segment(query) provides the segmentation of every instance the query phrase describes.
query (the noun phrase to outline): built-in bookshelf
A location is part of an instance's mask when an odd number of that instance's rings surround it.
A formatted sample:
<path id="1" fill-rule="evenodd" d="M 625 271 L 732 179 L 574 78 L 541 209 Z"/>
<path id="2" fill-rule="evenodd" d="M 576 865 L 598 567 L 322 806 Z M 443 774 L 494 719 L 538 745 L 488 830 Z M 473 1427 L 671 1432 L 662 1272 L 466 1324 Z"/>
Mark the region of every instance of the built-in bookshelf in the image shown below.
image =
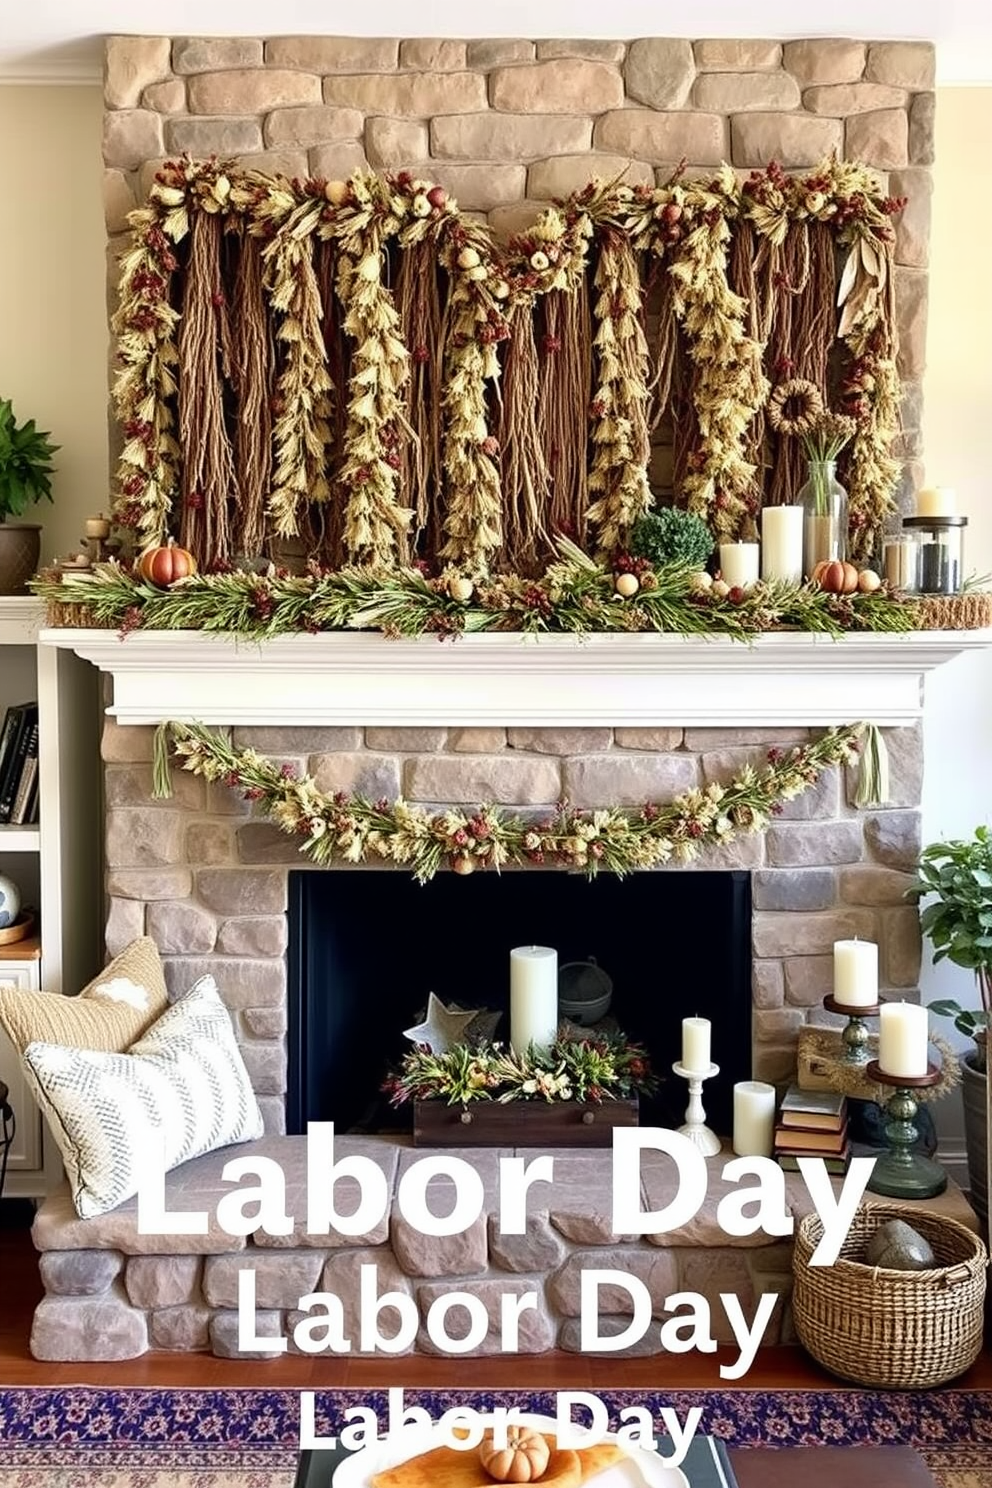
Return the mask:
<path id="1" fill-rule="evenodd" d="M 34 598 L 0 596 L 0 727 L 8 710 L 30 701 L 38 706 L 38 821 L 32 824 L 0 824 L 0 872 L 13 879 L 36 919 L 30 937 L 0 946 L 0 983 L 70 994 L 81 988 L 100 965 L 104 916 L 102 887 L 99 678 L 95 669 L 75 656 L 36 644 L 44 609 Z M 45 1138 L 41 1117 L 29 1098 L 15 1055 L 0 1033 L 0 1076 L 7 1083 L 18 1126 L 4 1190 L 7 1197 L 37 1197 L 59 1181 L 61 1169 L 53 1144 Z"/>

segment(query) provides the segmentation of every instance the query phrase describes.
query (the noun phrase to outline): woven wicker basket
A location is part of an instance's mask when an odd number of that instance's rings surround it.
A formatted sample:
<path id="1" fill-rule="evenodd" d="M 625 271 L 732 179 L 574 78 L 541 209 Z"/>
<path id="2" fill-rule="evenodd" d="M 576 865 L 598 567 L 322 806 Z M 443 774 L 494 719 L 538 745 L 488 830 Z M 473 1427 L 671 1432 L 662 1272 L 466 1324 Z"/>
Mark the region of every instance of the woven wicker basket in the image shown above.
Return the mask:
<path id="1" fill-rule="evenodd" d="M 809 1261 L 824 1231 L 816 1212 L 801 1220 L 795 1240 L 793 1308 L 797 1333 L 804 1347 L 831 1373 L 866 1386 L 901 1389 L 934 1387 L 956 1377 L 971 1365 L 981 1351 L 987 1256 L 982 1240 L 955 1220 L 892 1205 L 870 1204 L 858 1210 L 835 1265 L 812 1267 Z M 870 1237 L 881 1224 L 893 1218 L 905 1219 L 929 1241 L 939 1264 L 931 1270 L 915 1272 L 873 1267 L 860 1260 Z"/>

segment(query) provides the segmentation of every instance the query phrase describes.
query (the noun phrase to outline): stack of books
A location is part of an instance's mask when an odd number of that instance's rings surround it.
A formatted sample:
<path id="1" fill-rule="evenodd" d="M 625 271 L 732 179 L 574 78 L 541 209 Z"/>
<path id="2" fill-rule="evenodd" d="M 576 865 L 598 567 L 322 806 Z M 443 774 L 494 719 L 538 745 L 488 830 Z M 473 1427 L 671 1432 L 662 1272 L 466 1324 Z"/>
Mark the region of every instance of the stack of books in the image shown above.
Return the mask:
<path id="1" fill-rule="evenodd" d="M 797 1171 L 799 1157 L 816 1157 L 825 1160 L 828 1173 L 845 1174 L 850 1158 L 847 1100 L 844 1095 L 828 1091 L 810 1091 L 793 1084 L 782 1099 L 778 1124 L 775 1133 L 775 1155 L 784 1170 Z"/>
<path id="2" fill-rule="evenodd" d="M 31 702 L 8 707 L 0 727 L 0 825 L 28 825 L 38 821 L 38 705 Z"/>

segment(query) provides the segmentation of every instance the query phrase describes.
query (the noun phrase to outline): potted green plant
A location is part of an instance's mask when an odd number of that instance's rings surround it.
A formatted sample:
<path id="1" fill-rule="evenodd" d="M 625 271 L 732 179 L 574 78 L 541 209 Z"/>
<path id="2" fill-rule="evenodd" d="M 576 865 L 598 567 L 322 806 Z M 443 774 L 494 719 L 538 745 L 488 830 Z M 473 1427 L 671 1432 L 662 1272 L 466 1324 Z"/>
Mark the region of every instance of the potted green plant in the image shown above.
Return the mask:
<path id="1" fill-rule="evenodd" d="M 964 1008 L 954 999 L 941 999 L 930 1004 L 930 1011 L 953 1019 L 955 1027 L 975 1041 L 975 1050 L 962 1060 L 962 1068 L 969 1175 L 973 1205 L 984 1219 L 988 1211 L 987 1142 L 987 1043 L 992 1005 L 992 834 L 987 826 L 978 826 L 972 839 L 932 843 L 923 849 L 911 895 L 928 901 L 921 912 L 921 930 L 932 942 L 934 963 L 945 959 L 975 973 L 979 996 L 978 1008 Z"/>
<path id="2" fill-rule="evenodd" d="M 10 400 L 0 399 L 0 594 L 22 593 L 27 581 L 38 568 L 41 526 L 19 521 L 29 507 L 44 498 L 52 501 L 51 480 L 53 469 L 51 458 L 59 446 L 52 444 L 47 431 L 38 430 L 33 419 L 18 425 Z"/>

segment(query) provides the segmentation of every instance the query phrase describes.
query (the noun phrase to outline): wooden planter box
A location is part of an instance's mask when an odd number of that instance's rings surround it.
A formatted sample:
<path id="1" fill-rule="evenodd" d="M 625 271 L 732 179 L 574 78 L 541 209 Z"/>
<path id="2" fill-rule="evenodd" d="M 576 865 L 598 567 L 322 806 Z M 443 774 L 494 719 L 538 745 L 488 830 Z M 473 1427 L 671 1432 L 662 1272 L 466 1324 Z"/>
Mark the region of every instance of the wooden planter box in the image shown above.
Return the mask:
<path id="1" fill-rule="evenodd" d="M 612 1145 L 612 1132 L 615 1127 L 638 1126 L 638 1102 L 636 1098 L 605 1100 L 601 1103 L 553 1102 L 520 1100 L 503 1105 L 494 1102 L 474 1101 L 467 1109 L 437 1101 L 414 1101 L 414 1146 L 437 1147 L 608 1147 Z"/>

